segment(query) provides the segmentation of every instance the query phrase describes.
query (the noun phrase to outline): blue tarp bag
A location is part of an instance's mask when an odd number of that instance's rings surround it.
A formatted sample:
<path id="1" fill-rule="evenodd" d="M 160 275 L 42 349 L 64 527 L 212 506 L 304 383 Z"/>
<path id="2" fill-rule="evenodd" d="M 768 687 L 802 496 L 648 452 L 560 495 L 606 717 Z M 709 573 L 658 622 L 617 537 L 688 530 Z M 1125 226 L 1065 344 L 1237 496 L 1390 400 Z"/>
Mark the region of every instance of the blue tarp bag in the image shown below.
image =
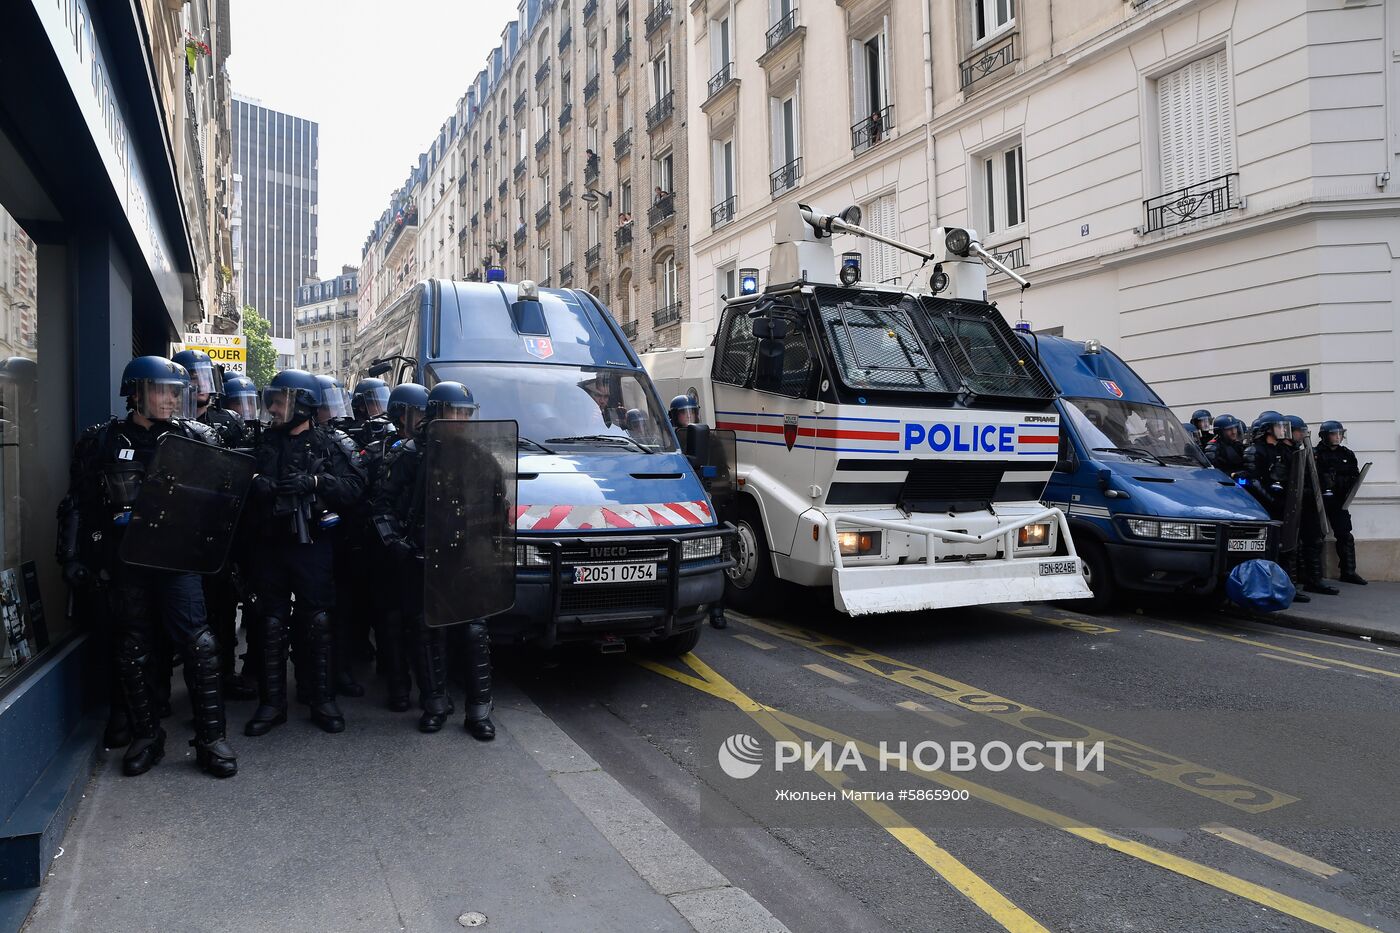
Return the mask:
<path id="1" fill-rule="evenodd" d="M 1229 600 L 1242 607 L 1271 612 L 1287 609 L 1291 606 L 1296 590 L 1286 571 L 1273 560 L 1255 559 L 1239 564 L 1228 575 L 1226 590 Z"/>

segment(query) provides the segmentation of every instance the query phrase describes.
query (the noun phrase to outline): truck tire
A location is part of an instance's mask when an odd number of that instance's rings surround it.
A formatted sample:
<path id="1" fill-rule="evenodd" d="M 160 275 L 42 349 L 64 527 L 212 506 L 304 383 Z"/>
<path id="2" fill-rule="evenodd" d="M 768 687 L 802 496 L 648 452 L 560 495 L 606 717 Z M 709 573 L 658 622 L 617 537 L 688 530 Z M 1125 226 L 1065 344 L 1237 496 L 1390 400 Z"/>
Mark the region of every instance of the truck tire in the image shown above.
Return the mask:
<path id="1" fill-rule="evenodd" d="M 1075 547 L 1084 566 L 1087 580 L 1093 594 L 1090 598 L 1066 601 L 1064 605 L 1069 608 L 1091 613 L 1098 613 L 1106 611 L 1116 602 L 1118 591 L 1107 556 L 1105 548 L 1097 541 L 1086 537 L 1082 540 L 1075 540 Z"/>
<path id="2" fill-rule="evenodd" d="M 759 510 L 752 502 L 744 502 L 739 509 L 735 524 L 737 531 L 734 547 L 736 566 L 726 571 L 725 600 L 727 606 L 749 614 L 760 615 L 772 612 L 777 604 L 776 581 L 772 569 L 772 559 Z"/>
<path id="3" fill-rule="evenodd" d="M 666 658 L 677 658 L 693 650 L 697 646 L 704 623 L 702 620 L 692 630 L 672 635 L 664 638 L 656 639 L 647 646 L 647 653 L 656 656 Z"/>

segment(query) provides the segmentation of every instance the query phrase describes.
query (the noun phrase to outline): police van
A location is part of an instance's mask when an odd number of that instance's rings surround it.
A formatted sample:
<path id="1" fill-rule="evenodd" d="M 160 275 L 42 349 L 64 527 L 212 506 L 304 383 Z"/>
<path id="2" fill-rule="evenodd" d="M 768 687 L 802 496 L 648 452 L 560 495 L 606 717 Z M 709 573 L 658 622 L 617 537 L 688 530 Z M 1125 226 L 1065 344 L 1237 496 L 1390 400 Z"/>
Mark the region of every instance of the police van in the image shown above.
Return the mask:
<path id="1" fill-rule="evenodd" d="M 1277 535 L 1267 514 L 1246 490 L 1213 466 L 1162 399 L 1120 357 L 1094 340 L 1081 341 L 1029 333 L 1029 325 L 1017 324 L 1023 342 L 1056 386 L 1061 428 L 1057 458 L 1044 500 L 1065 512 L 1077 552 L 1084 563 L 1093 597 L 1075 605 L 1090 609 L 1105 609 L 1122 590 L 1200 595 L 1223 592 L 1224 576 L 1241 561 L 1277 556 Z"/>
<path id="2" fill-rule="evenodd" d="M 704 419 L 735 436 L 737 493 L 732 519 L 738 533 L 726 601 L 742 611 L 769 611 L 783 598 L 775 579 L 807 587 L 831 587 L 834 607 L 851 615 L 1090 596 L 1062 513 L 1040 501 L 1055 461 L 1059 426 L 1053 387 L 985 294 L 987 262 L 1004 269 L 977 244 L 975 232 L 959 228 L 938 231 L 930 254 L 861 228 L 856 207 L 834 216 L 791 202 L 779 206 L 767 286 L 758 288 L 758 270 L 741 270 L 740 294 L 728 299 L 709 348 L 648 353 L 645 359 L 664 394 L 695 392 Z M 929 289 L 861 282 L 858 254 L 844 254 L 839 271 L 831 243 L 833 231 L 876 239 L 920 256 L 932 264 Z"/>
<path id="3" fill-rule="evenodd" d="M 625 650 L 627 639 L 648 639 L 663 653 L 680 654 L 693 648 L 710 607 L 722 596 L 727 558 L 726 534 L 703 487 L 681 449 L 650 379 L 611 313 L 587 291 L 537 288 L 533 283 L 426 281 L 419 284 L 383 313 L 388 320 L 409 322 L 404 330 L 383 335 L 371 374 L 397 370 L 396 382 L 460 381 L 474 394 L 478 420 L 512 420 L 518 424 L 517 495 L 512 514 L 516 535 L 516 602 L 513 610 L 489 619 L 493 639 L 550 644 L 588 641 L 609 652 Z"/>

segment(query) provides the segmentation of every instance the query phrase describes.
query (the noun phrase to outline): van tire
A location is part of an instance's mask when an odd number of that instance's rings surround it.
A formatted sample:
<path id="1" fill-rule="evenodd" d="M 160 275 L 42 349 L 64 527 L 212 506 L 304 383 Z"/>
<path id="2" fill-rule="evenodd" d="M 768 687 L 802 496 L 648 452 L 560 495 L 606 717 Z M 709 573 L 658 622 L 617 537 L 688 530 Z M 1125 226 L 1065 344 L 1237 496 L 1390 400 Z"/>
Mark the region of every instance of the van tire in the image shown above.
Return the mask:
<path id="1" fill-rule="evenodd" d="M 677 658 L 692 651 L 697 646 L 704 623 L 702 619 L 691 630 L 666 637 L 653 640 L 647 647 L 647 653 L 656 656 L 666 658 Z"/>
<path id="2" fill-rule="evenodd" d="M 737 533 L 733 549 L 737 566 L 726 572 L 725 587 L 725 604 L 746 614 L 763 615 L 771 613 L 777 606 L 777 581 L 773 574 L 772 559 L 759 509 L 751 500 L 741 503 L 735 522 Z"/>
<path id="3" fill-rule="evenodd" d="M 1118 588 L 1113 578 L 1105 547 L 1096 540 L 1085 538 L 1074 542 L 1080 559 L 1084 564 L 1086 576 L 1093 595 L 1087 599 L 1077 599 L 1064 602 L 1067 607 L 1094 614 L 1108 611 L 1116 601 L 1118 596 Z"/>

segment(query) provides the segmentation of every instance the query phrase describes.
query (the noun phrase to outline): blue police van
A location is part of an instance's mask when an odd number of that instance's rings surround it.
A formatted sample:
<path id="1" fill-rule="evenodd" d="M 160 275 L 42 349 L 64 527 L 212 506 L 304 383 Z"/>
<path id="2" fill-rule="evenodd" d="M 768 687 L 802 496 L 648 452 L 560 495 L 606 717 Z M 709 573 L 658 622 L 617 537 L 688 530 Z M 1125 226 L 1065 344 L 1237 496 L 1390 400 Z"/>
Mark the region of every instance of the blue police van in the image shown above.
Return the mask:
<path id="1" fill-rule="evenodd" d="M 1030 334 L 1022 328 L 1021 335 L 1056 386 L 1061 423 L 1057 464 L 1044 493 L 1045 502 L 1065 511 L 1074 543 L 1084 565 L 1093 598 L 1074 602 L 1074 608 L 1104 609 L 1123 591 L 1208 595 L 1224 592 L 1224 578 L 1234 566 L 1246 560 L 1277 557 L 1277 526 L 1249 493 L 1212 465 L 1163 400 L 1118 356 L 1096 342 Z"/>
<path id="2" fill-rule="evenodd" d="M 692 649 L 711 606 L 722 597 L 732 529 L 719 523 L 712 503 L 681 447 L 647 373 L 610 312 L 587 291 L 536 288 L 531 283 L 427 281 L 418 284 L 381 315 L 408 325 L 383 334 L 373 355 L 397 363 L 398 381 L 459 381 L 473 393 L 481 420 L 514 420 L 518 425 L 516 528 L 516 602 L 513 610 L 489 619 L 493 639 L 551 645 L 567 642 L 593 643 L 608 652 L 624 650 L 628 639 L 646 639 L 661 653 L 678 654 Z"/>

